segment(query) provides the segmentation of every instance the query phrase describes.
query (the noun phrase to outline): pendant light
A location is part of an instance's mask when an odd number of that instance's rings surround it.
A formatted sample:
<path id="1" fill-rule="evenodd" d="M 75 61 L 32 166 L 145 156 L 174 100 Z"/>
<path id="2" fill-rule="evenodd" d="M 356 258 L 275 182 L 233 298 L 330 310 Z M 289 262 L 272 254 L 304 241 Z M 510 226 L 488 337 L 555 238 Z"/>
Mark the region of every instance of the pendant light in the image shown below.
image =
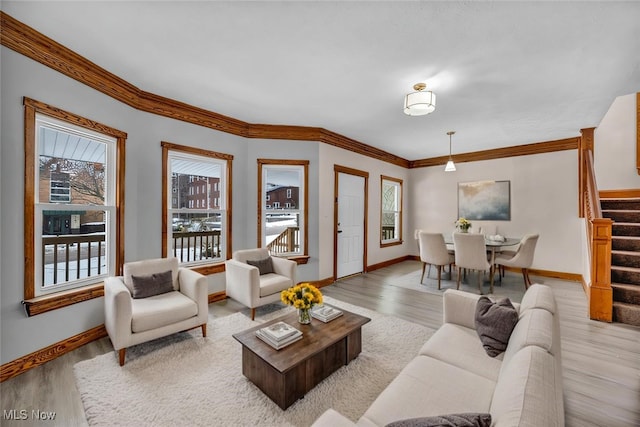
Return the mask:
<path id="1" fill-rule="evenodd" d="M 449 135 L 449 146 L 450 150 L 449 154 L 449 158 L 445 168 L 445 172 L 449 172 L 456 171 L 456 167 L 452 159 L 451 150 L 451 138 L 454 133 L 455 135 L 455 131 L 450 131 L 446 134 Z"/>

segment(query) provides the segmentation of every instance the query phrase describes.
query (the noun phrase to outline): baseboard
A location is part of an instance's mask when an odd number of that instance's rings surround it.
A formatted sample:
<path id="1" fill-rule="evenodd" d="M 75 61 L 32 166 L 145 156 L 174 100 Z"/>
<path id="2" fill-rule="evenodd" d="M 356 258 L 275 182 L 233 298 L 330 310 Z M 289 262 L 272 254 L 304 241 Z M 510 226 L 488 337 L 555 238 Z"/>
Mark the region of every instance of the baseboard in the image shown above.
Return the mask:
<path id="1" fill-rule="evenodd" d="M 103 324 L 89 330 L 24 356 L 0 366 L 0 383 L 21 374 L 78 348 L 93 341 L 108 336 Z M 587 293 L 586 285 L 581 274 L 560 272 L 545 270 L 530 269 L 529 274 L 580 282 Z M 408 260 L 420 260 L 416 255 L 408 255 L 368 266 L 368 272 L 396 264 Z M 332 277 L 308 282 L 319 288 L 333 284 L 336 280 Z M 222 291 L 208 295 L 208 303 L 210 303 L 227 299 L 226 292 Z M 520 272 L 520 269 L 505 267 L 508 271 Z"/>
<path id="2" fill-rule="evenodd" d="M 104 325 L 101 325 L 41 349 L 0 366 L 0 383 L 5 381 L 52 360 L 93 341 L 108 336 Z M 208 302 L 210 303 L 226 299 L 226 293 L 222 291 L 208 295 Z"/>
<path id="3" fill-rule="evenodd" d="M 107 332 L 104 325 L 100 325 L 91 329 L 27 355 L 5 364 L 0 367 L 0 383 L 21 374 L 78 348 L 93 341 L 107 336 Z"/>
<path id="4" fill-rule="evenodd" d="M 410 255 L 406 255 L 401 257 L 385 261 L 375 264 L 367 266 L 367 272 L 375 271 L 375 270 L 387 267 L 404 261 L 410 260 L 414 260 L 415 256 Z"/>
<path id="5" fill-rule="evenodd" d="M 214 302 L 221 301 L 227 298 L 226 293 L 225 291 L 222 291 L 211 294 L 208 295 L 208 303 L 210 304 Z"/>
<path id="6" fill-rule="evenodd" d="M 333 277 L 330 277 L 322 279 L 315 281 L 310 281 L 306 282 L 309 283 L 317 288 L 320 288 L 331 285 L 335 282 L 335 278 Z"/>
<path id="7" fill-rule="evenodd" d="M 534 275 L 546 277 L 555 278 L 563 280 L 579 282 L 584 284 L 583 275 L 576 273 L 572 273 L 553 271 L 548 270 L 532 269 L 528 269 L 529 275 Z M 505 267 L 505 270 L 520 273 L 522 269 L 511 267 Z"/>

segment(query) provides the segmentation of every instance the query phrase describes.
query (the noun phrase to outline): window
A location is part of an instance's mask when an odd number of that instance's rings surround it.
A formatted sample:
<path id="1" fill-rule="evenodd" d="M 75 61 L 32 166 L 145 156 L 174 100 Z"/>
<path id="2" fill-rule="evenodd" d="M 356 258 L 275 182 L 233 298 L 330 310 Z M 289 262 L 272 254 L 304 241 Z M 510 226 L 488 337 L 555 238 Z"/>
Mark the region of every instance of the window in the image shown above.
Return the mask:
<path id="1" fill-rule="evenodd" d="M 219 270 L 209 270 L 204 266 L 220 263 L 230 257 L 229 233 L 230 225 L 230 210 L 228 204 L 230 189 L 231 164 L 233 156 L 216 152 L 162 142 L 163 156 L 163 256 L 176 256 L 183 266 L 193 266 L 202 273 L 209 274 Z M 169 196 L 173 192 L 177 193 L 177 203 L 168 204 Z"/>
<path id="2" fill-rule="evenodd" d="M 259 190 L 258 207 L 258 247 L 267 247 L 272 255 L 281 256 L 308 256 L 307 233 L 307 215 L 308 197 L 307 193 L 308 179 L 308 168 L 309 162 L 305 160 L 276 160 L 258 159 L 258 186 Z"/>
<path id="3" fill-rule="evenodd" d="M 121 274 L 123 248 L 122 231 L 124 227 L 121 203 L 124 199 L 124 145 L 126 134 L 93 121 L 25 97 L 25 171 L 25 188 L 25 305 L 28 315 L 37 314 L 96 297 L 101 296 L 103 278 Z"/>
<path id="4" fill-rule="evenodd" d="M 400 244 L 402 243 L 402 180 L 384 176 L 381 176 L 381 247 L 386 246 Z"/>

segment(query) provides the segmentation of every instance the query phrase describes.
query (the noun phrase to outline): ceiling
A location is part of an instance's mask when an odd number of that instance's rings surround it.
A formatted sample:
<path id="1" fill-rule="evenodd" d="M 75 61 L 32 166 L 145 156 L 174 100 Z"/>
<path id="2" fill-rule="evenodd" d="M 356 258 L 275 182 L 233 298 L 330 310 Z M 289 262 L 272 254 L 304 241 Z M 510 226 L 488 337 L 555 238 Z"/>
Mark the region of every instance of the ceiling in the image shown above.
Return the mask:
<path id="1" fill-rule="evenodd" d="M 581 128 L 596 127 L 616 97 L 640 91 L 640 2 L 543 2 L 297 1 L 232 1 L 58 2 L 2 1 L 2 10 L 143 90 L 252 123 L 318 126 L 411 160 L 448 155 L 448 130 L 454 130 L 453 154 L 574 137 Z M 403 114 L 403 97 L 419 81 L 438 94 L 435 113 L 412 118 Z"/>

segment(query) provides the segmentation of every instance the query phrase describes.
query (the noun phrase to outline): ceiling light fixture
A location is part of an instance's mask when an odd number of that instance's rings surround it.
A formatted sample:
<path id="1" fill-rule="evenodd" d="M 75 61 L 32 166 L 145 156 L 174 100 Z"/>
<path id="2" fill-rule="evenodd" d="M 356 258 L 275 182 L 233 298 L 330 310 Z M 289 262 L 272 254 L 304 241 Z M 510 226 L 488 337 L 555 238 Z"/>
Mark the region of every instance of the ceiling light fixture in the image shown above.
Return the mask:
<path id="1" fill-rule="evenodd" d="M 436 95 L 431 91 L 425 91 L 426 87 L 426 83 L 416 83 L 413 87 L 415 91 L 406 95 L 404 103 L 404 113 L 410 116 L 417 116 L 429 114 L 435 110 L 436 100 Z"/>
<path id="2" fill-rule="evenodd" d="M 450 149 L 449 158 L 445 168 L 445 172 L 447 172 L 456 171 L 456 167 L 452 159 L 451 150 L 451 138 L 454 133 L 455 135 L 455 131 L 450 131 L 446 134 L 449 135 L 449 147 Z"/>

